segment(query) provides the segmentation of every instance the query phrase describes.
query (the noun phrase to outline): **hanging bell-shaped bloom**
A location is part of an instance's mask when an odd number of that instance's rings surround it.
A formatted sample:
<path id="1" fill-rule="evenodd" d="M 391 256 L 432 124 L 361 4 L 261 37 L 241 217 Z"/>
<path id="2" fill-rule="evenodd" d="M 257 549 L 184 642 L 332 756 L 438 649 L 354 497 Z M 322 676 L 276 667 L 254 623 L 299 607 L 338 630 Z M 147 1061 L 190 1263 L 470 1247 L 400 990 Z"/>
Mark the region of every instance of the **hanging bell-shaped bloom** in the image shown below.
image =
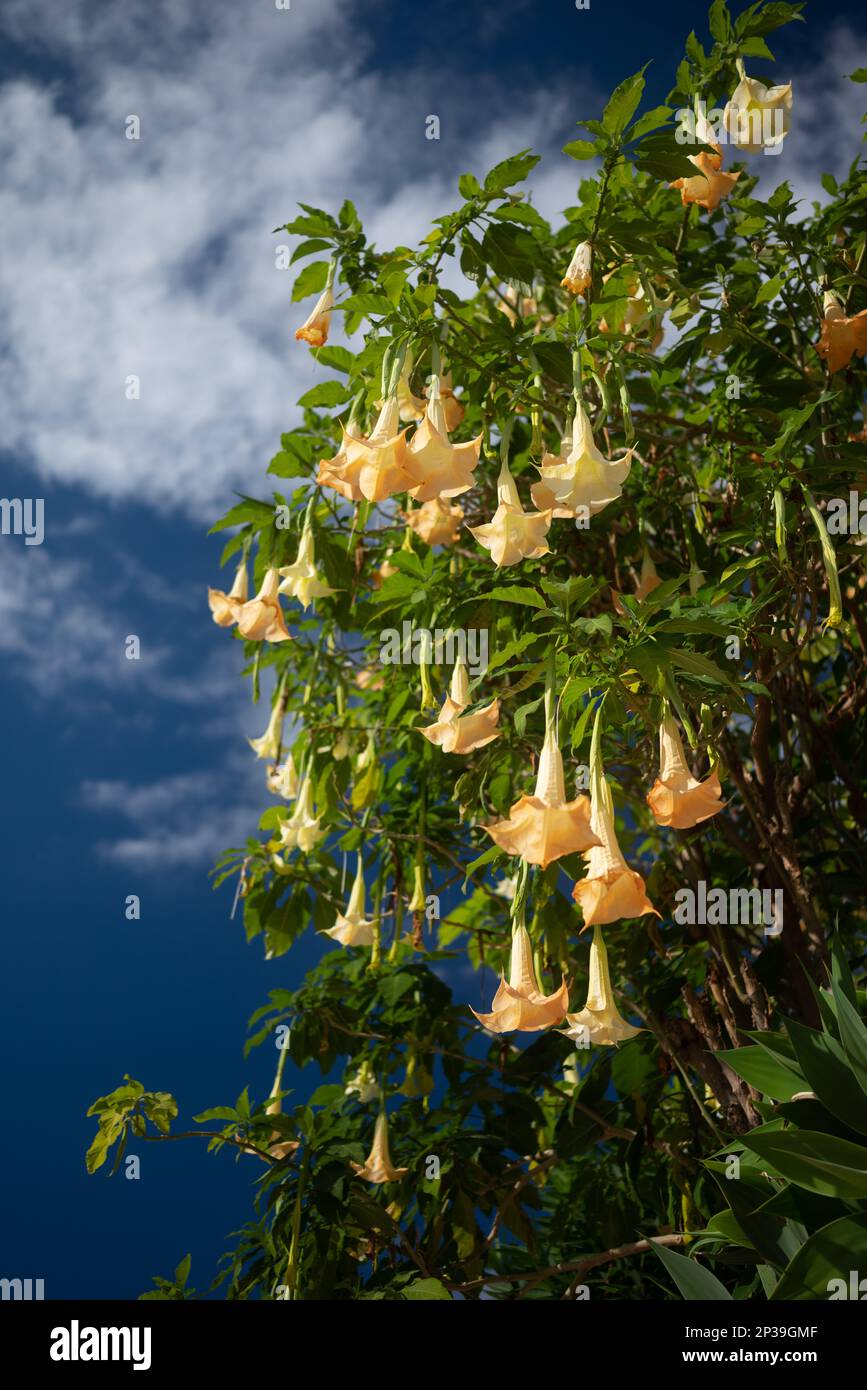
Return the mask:
<path id="1" fill-rule="evenodd" d="M 324 836 L 326 832 L 320 829 L 319 818 L 314 813 L 312 781 L 307 776 L 304 780 L 298 792 L 292 816 L 283 823 L 281 830 L 281 844 L 287 849 L 298 849 L 303 853 L 309 853 Z"/>
<path id="2" fill-rule="evenodd" d="M 426 897 L 424 879 L 424 871 L 422 863 L 416 862 L 413 867 L 413 892 L 406 909 L 412 913 L 424 913 L 426 908 Z"/>
<path id="3" fill-rule="evenodd" d="M 662 582 L 658 574 L 652 557 L 649 551 L 645 549 L 643 554 L 639 582 L 635 591 L 635 598 L 642 603 Z"/>
<path id="4" fill-rule="evenodd" d="M 212 588 L 208 588 L 208 602 L 215 623 L 222 627 L 228 627 L 235 624 L 240 607 L 247 601 L 249 589 L 246 559 L 238 567 L 231 589 L 226 593 Z"/>
<path id="5" fill-rule="evenodd" d="M 492 1013 L 484 1014 L 471 1010 L 486 1029 L 496 1033 L 515 1031 L 539 1031 L 562 1021 L 568 1008 L 568 987 L 564 978 L 559 989 L 550 995 L 543 995 L 538 984 L 533 959 L 532 945 L 525 927 L 519 924 L 513 931 L 511 949 L 509 982 L 502 976 L 492 1004 Z"/>
<path id="6" fill-rule="evenodd" d="M 588 994 L 586 1004 L 580 1012 L 567 1015 L 568 1029 L 559 1030 L 572 1040 L 600 1045 L 614 1045 L 637 1036 L 642 1030 L 627 1023 L 620 1014 L 615 1001 L 611 985 L 607 952 L 601 929 L 597 924 L 594 929 L 590 950 Z"/>
<path id="7" fill-rule="evenodd" d="M 723 809 L 720 780 L 715 768 L 703 782 L 693 777 L 687 764 L 679 728 L 671 716 L 666 715 L 659 727 L 660 767 L 659 775 L 646 799 L 658 824 L 678 829 L 687 829 L 707 820 Z"/>
<path id="8" fill-rule="evenodd" d="M 453 388 L 452 372 L 448 371 L 439 376 L 439 394 L 442 401 L 446 429 L 450 432 L 457 428 L 463 421 L 465 414 L 465 408 L 457 397 Z M 429 397 L 431 393 L 431 386 L 426 386 L 424 396 Z"/>
<path id="9" fill-rule="evenodd" d="M 745 153 L 753 155 L 763 152 L 776 152 L 781 146 L 791 124 L 792 83 L 768 87 L 759 80 L 743 76 L 725 108 L 723 122 L 731 143 Z"/>
<path id="10" fill-rule="evenodd" d="M 574 295 L 583 295 L 592 282 L 592 245 L 588 240 L 578 244 L 560 285 Z"/>
<path id="11" fill-rule="evenodd" d="M 376 1121 L 372 1148 L 363 1166 L 353 1162 L 352 1166 L 358 1176 L 373 1184 L 382 1184 L 397 1181 L 409 1171 L 407 1167 L 395 1168 L 390 1157 L 387 1119 L 385 1110 L 381 1110 Z"/>
<path id="12" fill-rule="evenodd" d="M 277 568 L 269 568 L 266 572 L 260 589 L 256 596 L 238 607 L 237 620 L 237 629 L 246 640 L 257 641 L 265 640 L 274 643 L 290 640 L 279 598 L 279 574 Z"/>
<path id="13" fill-rule="evenodd" d="M 434 376 L 431 383 L 429 398 L 424 419 L 409 444 L 404 466 L 412 481 L 411 495 L 418 501 L 425 502 L 438 497 L 455 497 L 471 489 L 474 484 L 473 472 L 478 463 L 482 439 L 481 434 L 474 440 L 459 444 L 450 443 L 438 377 Z"/>
<path id="14" fill-rule="evenodd" d="M 341 449 L 331 460 L 320 460 L 317 483 L 334 488 L 349 500 L 378 502 L 399 492 L 407 491 L 414 485 L 405 468 L 407 456 L 406 431 L 399 430 L 399 405 L 395 395 L 384 402 L 375 426 L 369 437 L 350 433 L 344 428 Z"/>
<path id="15" fill-rule="evenodd" d="M 594 515 L 621 496 L 623 484 L 629 473 L 634 449 L 628 449 L 620 460 L 607 460 L 595 444 L 590 421 L 579 403 L 573 420 L 571 438 L 563 439 L 560 456 L 545 453 L 540 466 L 541 479 L 531 489 L 532 500 L 540 511 L 550 509 L 555 517 L 572 517 L 585 510 L 587 515 Z"/>
<path id="16" fill-rule="evenodd" d="M 477 541 L 489 551 L 496 567 L 512 565 L 525 558 L 536 559 L 550 552 L 545 538 L 551 525 L 552 510 L 547 509 L 532 513 L 524 513 L 516 485 L 507 463 L 503 462 L 497 485 L 499 503 L 491 522 L 474 528 L 468 528 Z"/>
<path id="17" fill-rule="evenodd" d="M 833 374 L 847 365 L 855 352 L 862 358 L 867 354 L 867 308 L 848 318 L 839 299 L 833 293 L 829 292 L 824 295 L 821 335 L 816 351 L 825 359 L 829 373 Z"/>
<path id="18" fill-rule="evenodd" d="M 377 1097 L 379 1089 L 369 1064 L 365 1061 L 356 1073 L 347 1083 L 343 1092 L 347 1095 L 356 1095 L 359 1102 L 365 1104 Z"/>
<path id="19" fill-rule="evenodd" d="M 331 315 L 335 301 L 330 285 L 322 293 L 307 320 L 295 331 L 295 339 L 308 342 L 313 347 L 322 347 L 327 341 L 330 327 Z"/>
<path id="20" fill-rule="evenodd" d="M 330 596 L 335 592 L 328 584 L 319 579 L 315 568 L 313 531 L 309 524 L 304 524 L 297 557 L 293 565 L 280 568 L 279 573 L 283 578 L 278 592 L 297 598 L 305 609 L 317 598 Z"/>
<path id="21" fill-rule="evenodd" d="M 680 190 L 682 205 L 696 204 L 710 211 L 715 210 L 721 200 L 729 194 L 740 176 L 738 172 L 731 174 L 722 172 L 722 148 L 711 139 L 702 138 L 701 143 L 712 144 L 716 153 L 701 150 L 698 154 L 687 156 L 698 172 L 695 176 L 677 178 L 668 187 Z"/>
<path id="22" fill-rule="evenodd" d="M 418 536 L 430 546 L 444 545 L 450 546 L 456 543 L 460 534 L 460 525 L 464 517 L 464 510 L 458 505 L 450 505 L 444 498 L 436 497 L 424 503 L 418 508 L 406 514 L 406 522 Z"/>
<path id="23" fill-rule="evenodd" d="M 586 851 L 599 842 L 590 825 L 591 803 L 585 794 L 571 801 L 566 800 L 563 763 L 552 723 L 546 733 L 538 765 L 535 791 L 532 796 L 524 795 L 511 808 L 508 819 L 483 827 L 498 846 L 513 855 L 519 855 L 527 864 L 539 864 L 543 870 L 563 855 Z"/>
<path id="24" fill-rule="evenodd" d="M 647 897 L 644 878 L 626 864 L 616 836 L 613 805 L 607 780 L 600 771 L 591 777 L 592 807 L 591 826 L 599 841 L 585 856 L 588 874 L 573 887 L 573 897 L 581 906 L 584 917 L 582 931 L 591 925 L 604 924 L 624 918 L 636 918 L 648 913 L 659 914 Z"/>
<path id="25" fill-rule="evenodd" d="M 260 738 L 247 740 L 258 758 L 274 762 L 278 757 L 282 741 L 282 730 L 285 713 L 285 704 L 279 695 L 274 703 L 266 730 Z"/>
<path id="26" fill-rule="evenodd" d="M 413 356 L 408 350 L 405 355 L 403 365 L 399 375 L 396 391 L 399 409 L 399 417 L 402 422 L 409 423 L 420 420 L 424 416 L 427 402 L 413 393 L 410 384 L 413 362 Z"/>
<path id="27" fill-rule="evenodd" d="M 268 789 L 287 800 L 293 800 L 297 795 L 299 784 L 298 774 L 291 751 L 281 766 L 269 769 L 266 778 Z"/>
<path id="28" fill-rule="evenodd" d="M 345 913 L 337 916 L 335 926 L 323 933 L 345 946 L 363 946 L 371 945 L 373 941 L 375 921 L 365 919 L 365 908 L 366 890 L 363 869 L 363 859 L 359 852 L 356 875 Z"/>
<path id="29" fill-rule="evenodd" d="M 440 746 L 444 752 L 464 754 L 486 745 L 498 737 L 501 732 L 497 727 L 499 716 L 499 700 L 495 698 L 488 706 L 468 715 L 461 713 L 468 705 L 468 680 L 466 667 L 460 659 L 454 668 L 449 695 L 444 702 L 436 723 L 417 730 L 431 743 Z"/>

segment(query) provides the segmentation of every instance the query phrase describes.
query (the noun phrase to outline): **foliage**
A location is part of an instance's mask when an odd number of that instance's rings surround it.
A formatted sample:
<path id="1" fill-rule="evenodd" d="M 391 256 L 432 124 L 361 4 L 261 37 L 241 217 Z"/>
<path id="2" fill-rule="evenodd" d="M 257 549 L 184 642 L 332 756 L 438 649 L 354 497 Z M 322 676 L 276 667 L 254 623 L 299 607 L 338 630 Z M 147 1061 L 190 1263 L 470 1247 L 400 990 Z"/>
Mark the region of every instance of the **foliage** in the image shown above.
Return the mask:
<path id="1" fill-rule="evenodd" d="M 843 952 L 858 971 L 865 956 L 865 578 L 861 537 L 830 532 L 828 503 L 864 483 L 863 363 L 833 371 L 817 352 L 826 290 L 851 314 L 867 306 L 864 218 L 867 182 L 859 162 L 808 211 L 784 183 L 760 199 L 750 161 L 715 211 L 682 204 L 669 182 L 696 175 L 674 115 L 698 98 L 723 105 L 740 78 L 739 62 L 771 58 L 765 39 L 803 7 L 755 3 L 735 19 L 714 0 L 709 51 L 691 34 L 666 105 L 642 112 L 643 73 L 628 78 L 565 153 L 596 165 L 555 227 L 519 188 L 538 160 L 527 151 L 459 181 L 460 205 L 438 217 L 418 248 L 372 246 L 350 201 L 336 215 L 308 206 L 278 231 L 297 237 L 295 299 L 325 290 L 338 266 L 337 306 L 349 344 L 313 348 L 327 375 L 300 400 L 302 415 L 270 462 L 274 499 L 242 498 L 213 529 L 231 532 L 222 559 L 252 561 L 257 590 L 270 570 L 294 564 L 307 524 L 325 594 L 286 606 L 291 642 L 241 641 L 254 698 L 271 682 L 295 769 L 308 779 L 319 827 L 308 848 L 286 847 L 293 802 L 270 805 L 255 836 L 222 857 L 215 882 L 238 877 L 245 931 L 288 976 L 251 1019 L 250 1048 L 288 1032 L 290 1061 L 323 1084 L 288 1108 L 280 1070 L 271 1097 L 210 1110 L 211 1146 L 263 1161 L 254 1219 L 239 1236 L 215 1285 L 229 1298 L 572 1297 L 591 1281 L 593 1298 L 672 1297 L 671 1275 L 687 1296 L 818 1297 L 839 1250 L 865 1244 L 865 1034 Z M 488 1007 L 491 977 L 508 959 L 511 909 L 502 881 L 515 865 L 484 831 L 527 792 L 551 711 L 555 694 L 569 796 L 590 764 L 594 726 L 614 801 L 618 840 L 658 911 L 605 928 L 620 1010 L 642 1026 L 637 1038 L 582 1053 L 558 1031 L 490 1038 L 466 1006 Z M 482 437 L 482 455 L 454 544 L 427 546 L 394 498 L 355 505 L 315 479 L 318 461 L 337 455 L 344 425 L 366 435 L 403 359 L 412 395 L 448 367 L 464 413 L 452 442 Z M 583 403 L 605 458 L 636 447 L 624 492 L 583 527 L 555 517 L 544 556 L 499 569 L 465 529 L 488 524 L 497 506 L 498 460 L 507 460 L 525 508 L 544 452 L 556 454 L 576 403 Z M 381 664 L 384 631 L 487 631 L 489 665 L 469 682 L 472 710 L 501 701 L 500 736 L 466 755 L 444 753 L 419 735 L 449 683 L 449 665 Z M 576 1009 L 587 992 L 587 937 L 570 889 L 585 869 L 578 852 L 529 873 L 530 933 L 545 995 L 566 975 Z M 720 814 L 685 832 L 660 826 L 647 811 L 661 717 L 675 711 L 696 769 L 710 753 L 728 801 Z M 363 856 L 374 945 L 328 949 L 300 985 L 283 959 L 304 932 L 329 930 L 344 910 L 356 851 Z M 678 892 L 700 884 L 781 894 L 781 934 L 747 923 L 690 923 L 675 916 Z M 127 1134 L 166 1129 L 171 1101 L 130 1082 L 92 1108 L 101 1119 L 91 1169 Z M 381 1094 L 387 1096 L 391 1153 L 406 1175 L 375 1187 L 354 1172 L 369 1150 Z M 578 299 L 560 285 L 576 243 L 592 244 L 591 283 Z M 185 1298 L 185 1271 L 147 1296 Z M 730 1153 L 741 1156 L 741 1177 L 721 1179 Z M 661 582 L 634 595 L 652 560 Z M 828 939 L 840 919 L 832 984 Z M 676 334 L 659 343 L 663 313 Z"/>

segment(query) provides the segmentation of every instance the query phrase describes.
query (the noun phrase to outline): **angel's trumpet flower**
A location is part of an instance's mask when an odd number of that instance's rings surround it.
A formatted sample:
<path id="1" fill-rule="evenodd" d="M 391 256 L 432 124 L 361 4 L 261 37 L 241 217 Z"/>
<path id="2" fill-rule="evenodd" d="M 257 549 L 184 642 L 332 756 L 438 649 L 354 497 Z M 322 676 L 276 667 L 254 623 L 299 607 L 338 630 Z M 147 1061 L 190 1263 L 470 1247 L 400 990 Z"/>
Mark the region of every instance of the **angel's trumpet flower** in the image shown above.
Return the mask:
<path id="1" fill-rule="evenodd" d="M 208 589 L 208 602 L 215 623 L 222 627 L 232 626 L 237 620 L 237 615 L 241 606 L 247 601 L 249 590 L 246 560 L 243 560 L 237 569 L 231 589 L 228 593 L 211 588 Z"/>
<path id="2" fill-rule="evenodd" d="M 636 918 L 648 913 L 659 914 L 647 897 L 643 876 L 629 867 L 624 858 L 617 839 L 610 788 L 602 770 L 596 750 L 591 755 L 591 826 L 599 841 L 585 856 L 588 874 L 574 885 L 573 897 L 581 906 L 584 917 L 582 931 L 591 925 L 604 924 L 624 918 Z"/>
<path id="3" fill-rule="evenodd" d="M 298 774 L 292 753 L 290 753 L 281 766 L 269 769 L 266 779 L 268 787 L 271 791 L 287 800 L 292 800 L 297 796 L 299 785 Z"/>
<path id="4" fill-rule="evenodd" d="M 465 414 L 465 408 L 457 397 L 453 388 L 452 373 L 448 370 L 439 378 L 439 393 L 442 400 L 446 429 L 450 432 L 458 427 L 463 421 Z M 428 385 L 425 389 L 425 396 L 429 397 L 432 389 Z"/>
<path id="5" fill-rule="evenodd" d="M 497 727 L 499 716 L 499 699 L 495 698 L 488 706 L 468 715 L 461 714 L 468 704 L 468 680 L 466 667 L 460 659 L 454 668 L 449 695 L 444 702 L 436 723 L 417 730 L 430 742 L 441 747 L 444 752 L 464 754 L 486 745 L 498 737 L 501 732 Z"/>
<path id="6" fill-rule="evenodd" d="M 723 115 L 723 123 L 733 145 L 745 153 L 753 155 L 763 152 L 777 153 L 791 125 L 792 83 L 768 87 L 757 79 L 749 78 L 744 74 L 726 106 Z"/>
<path id="7" fill-rule="evenodd" d="M 471 1010 L 486 1029 L 496 1033 L 515 1031 L 539 1031 L 562 1021 L 568 1008 L 568 988 L 565 978 L 558 990 L 547 996 L 542 994 L 536 976 L 530 939 L 525 927 L 519 923 L 513 931 L 511 949 L 509 982 L 502 976 L 492 1003 L 492 1013 L 486 1014 Z"/>
<path id="8" fill-rule="evenodd" d="M 594 929 L 590 953 L 588 994 L 586 1004 L 580 1012 L 567 1015 L 568 1029 L 559 1030 L 574 1041 L 603 1045 L 614 1045 L 637 1036 L 642 1030 L 627 1023 L 620 1014 L 615 1001 L 610 979 L 607 951 L 601 929 L 597 924 Z"/>
<path id="9" fill-rule="evenodd" d="M 712 212 L 722 199 L 728 195 L 740 175 L 722 173 L 722 149 L 715 139 L 713 130 L 705 118 L 700 117 L 696 124 L 696 135 L 700 143 L 712 147 L 714 154 L 702 149 L 697 155 L 688 156 L 689 160 L 699 171 L 696 176 L 682 177 L 669 184 L 669 188 L 680 189 L 682 205 L 697 204 Z"/>
<path id="10" fill-rule="evenodd" d="M 555 517 L 567 517 L 579 515 L 583 511 L 592 517 L 621 496 L 622 486 L 630 471 L 633 449 L 627 449 L 622 459 L 607 460 L 595 444 L 590 423 L 582 405 L 578 404 L 572 425 L 571 437 L 563 439 L 560 456 L 545 453 L 540 466 L 541 479 L 531 489 L 532 500 L 539 510 L 550 509 Z"/>
<path id="11" fill-rule="evenodd" d="M 576 852 L 584 852 L 600 842 L 590 827 L 591 804 L 586 794 L 571 801 L 566 800 L 563 763 L 552 722 L 547 729 L 538 765 L 535 791 L 532 796 L 524 795 L 511 808 L 508 819 L 483 827 L 495 842 L 509 854 L 518 855 L 528 864 L 539 864 L 543 870 L 560 857 Z"/>
<path id="12" fill-rule="evenodd" d="M 643 554 L 639 582 L 635 591 L 635 597 L 639 602 L 643 602 L 653 590 L 657 588 L 662 582 L 657 571 L 652 557 L 649 551 L 645 550 Z"/>
<path id="13" fill-rule="evenodd" d="M 362 857 L 359 852 L 356 876 L 345 913 L 337 916 L 335 926 L 323 933 L 345 946 L 371 945 L 373 941 L 375 921 L 365 919 L 365 904 L 366 892 Z"/>
<path id="14" fill-rule="evenodd" d="M 399 430 L 399 406 L 396 396 L 390 396 L 383 405 L 370 437 L 350 433 L 344 427 L 342 447 L 332 459 L 320 461 L 317 482 L 322 486 L 332 487 L 350 500 L 379 502 L 399 492 L 407 491 L 414 485 L 405 467 L 407 457 L 406 430 Z"/>
<path id="15" fill-rule="evenodd" d="M 257 758 L 273 761 L 278 757 L 282 741 L 282 730 L 285 713 L 285 705 L 282 697 L 279 693 L 272 708 L 268 724 L 263 735 L 256 739 L 247 739 Z"/>
<path id="16" fill-rule="evenodd" d="M 407 1167 L 395 1168 L 392 1162 L 389 1149 L 388 1128 L 386 1112 L 382 1109 L 376 1121 L 372 1148 L 364 1164 L 360 1165 L 353 1162 L 352 1166 L 358 1176 L 373 1184 L 382 1184 L 397 1181 L 409 1171 Z"/>
<path id="17" fill-rule="evenodd" d="M 266 572 L 260 589 L 256 595 L 237 609 L 237 629 L 246 640 L 257 641 L 265 640 L 274 643 L 291 640 L 279 600 L 279 571 L 275 568 L 269 568 Z"/>
<path id="18" fill-rule="evenodd" d="M 646 799 L 658 824 L 679 829 L 687 829 L 707 820 L 723 809 L 720 780 L 715 767 L 703 782 L 693 777 L 687 764 L 679 730 L 671 715 L 666 715 L 659 727 L 660 755 L 660 768 L 659 775 Z"/>
<path id="19" fill-rule="evenodd" d="M 319 818 L 314 813 L 312 781 L 309 776 L 305 776 L 297 795 L 296 803 L 291 817 L 283 823 L 281 834 L 281 844 L 288 849 L 298 848 L 303 853 L 309 853 L 324 836 L 326 832 L 320 829 Z"/>
<path id="20" fill-rule="evenodd" d="M 322 293 L 308 318 L 295 332 L 295 339 L 306 341 L 313 347 L 318 348 L 323 346 L 327 341 L 329 332 L 331 316 L 335 301 L 330 285 Z"/>
<path id="21" fill-rule="evenodd" d="M 471 489 L 474 484 L 473 472 L 478 463 L 482 438 L 481 434 L 474 440 L 459 444 L 450 443 L 438 376 L 434 376 L 431 383 L 430 394 L 424 419 L 409 444 L 404 466 L 412 481 L 411 495 L 418 501 L 425 502 L 437 497 L 455 497 Z"/>
<path id="22" fill-rule="evenodd" d="M 346 1084 L 344 1094 L 349 1095 L 356 1095 L 360 1103 L 364 1104 L 375 1098 L 379 1092 L 379 1088 L 368 1063 L 364 1061 L 356 1074 Z"/>
<path id="23" fill-rule="evenodd" d="M 583 295 L 592 282 L 592 245 L 588 240 L 578 244 L 560 285 L 574 295 Z"/>
<path id="24" fill-rule="evenodd" d="M 824 295 L 821 335 L 816 351 L 825 359 L 829 373 L 833 374 L 847 365 L 855 352 L 862 358 L 867 354 L 867 308 L 848 318 L 837 296 L 829 292 Z"/>
<path id="25" fill-rule="evenodd" d="M 497 487 L 499 503 L 491 522 L 475 528 L 468 528 L 479 543 L 490 552 L 492 559 L 497 567 L 512 565 L 525 558 L 536 559 L 550 552 L 545 537 L 551 525 L 552 509 L 547 509 L 533 513 L 524 513 L 516 485 L 507 463 L 503 461 Z"/>
<path id="26" fill-rule="evenodd" d="M 451 506 L 444 498 L 438 497 L 426 502 L 418 508 L 406 513 L 407 524 L 427 544 L 431 546 L 443 545 L 450 546 L 456 543 L 460 534 L 460 524 L 464 517 L 464 510 L 458 505 Z"/>
<path id="27" fill-rule="evenodd" d="M 414 395 L 411 389 L 410 380 L 413 364 L 413 358 L 411 353 L 407 351 L 397 384 L 396 393 L 399 409 L 399 417 L 402 422 L 409 423 L 419 420 L 425 415 L 426 401 Z"/>
<path id="28" fill-rule="evenodd" d="M 280 568 L 279 572 L 283 579 L 278 592 L 297 598 L 305 609 L 317 598 L 330 596 L 335 592 L 330 586 L 319 578 L 315 568 L 314 545 L 313 531 L 308 521 L 304 524 L 297 557 L 294 564 Z"/>

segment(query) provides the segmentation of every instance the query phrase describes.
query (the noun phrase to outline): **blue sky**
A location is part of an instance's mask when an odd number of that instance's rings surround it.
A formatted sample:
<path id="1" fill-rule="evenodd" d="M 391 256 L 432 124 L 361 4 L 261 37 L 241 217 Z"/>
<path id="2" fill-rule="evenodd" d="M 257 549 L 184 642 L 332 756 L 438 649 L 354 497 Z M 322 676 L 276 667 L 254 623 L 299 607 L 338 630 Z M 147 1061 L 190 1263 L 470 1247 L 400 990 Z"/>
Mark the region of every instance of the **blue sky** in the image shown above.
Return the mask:
<path id="1" fill-rule="evenodd" d="M 576 166 L 558 151 L 619 80 L 652 58 L 649 101 L 662 100 L 691 26 L 704 38 L 704 5 L 593 2 L 583 13 L 569 0 L 501 0 L 496 4 L 294 0 L 287 12 L 264 0 L 223 7 L 197 0 L 34 6 L 27 0 L 3 0 L 0 53 L 0 420 L 0 496 L 45 498 L 46 536 L 41 547 L 0 536 L 0 712 L 4 737 L 2 1046 L 6 1124 L 0 1276 L 45 1278 L 47 1297 L 133 1297 L 192 1250 L 194 1284 L 205 1286 L 228 1233 L 248 1217 L 255 1163 L 205 1155 L 203 1143 L 141 1146 L 142 1180 L 86 1178 L 82 1158 L 94 1128 L 83 1112 L 127 1070 L 149 1086 L 174 1090 L 184 1115 L 270 1085 L 272 1057 L 241 1058 L 245 1021 L 273 987 L 297 983 L 319 948 L 308 940 L 274 963 L 229 920 L 231 890 L 212 894 L 207 872 L 222 848 L 252 833 L 269 798 L 244 736 L 262 733 L 267 711 L 251 708 L 236 645 L 208 619 L 204 587 L 217 579 L 220 542 L 204 534 L 238 489 L 264 491 L 263 471 L 315 370 L 290 333 L 304 313 L 289 303 L 289 276 L 276 268 L 274 227 L 289 219 L 297 200 L 334 208 L 349 195 L 379 244 L 411 241 L 456 200 L 455 178 L 530 145 L 545 156 L 533 180 L 535 202 L 548 214 L 574 200 Z M 841 171 L 856 153 L 861 90 L 839 79 L 867 59 L 862 6 L 821 2 L 803 24 L 771 37 L 779 80 L 795 79 L 794 129 L 767 176 L 790 179 L 802 197 L 820 196 L 820 171 Z M 124 919 L 127 894 L 142 896 L 141 922 Z M 441 117 L 441 141 L 423 138 L 429 113 Z M 140 636 L 141 661 L 124 659 L 127 635 Z M 141 140 L 124 139 L 129 114 L 141 118 Z M 141 378 L 141 399 L 124 398 L 127 375 Z M 306 1086 L 288 1064 L 288 1085 Z"/>

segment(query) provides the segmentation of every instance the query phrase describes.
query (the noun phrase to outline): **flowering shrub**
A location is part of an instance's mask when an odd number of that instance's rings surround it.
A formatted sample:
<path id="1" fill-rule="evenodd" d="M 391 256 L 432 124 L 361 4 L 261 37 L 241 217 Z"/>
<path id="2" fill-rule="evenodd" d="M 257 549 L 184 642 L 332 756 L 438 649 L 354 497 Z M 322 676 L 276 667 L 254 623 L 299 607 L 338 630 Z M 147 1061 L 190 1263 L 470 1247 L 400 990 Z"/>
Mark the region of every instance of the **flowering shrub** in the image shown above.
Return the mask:
<path id="1" fill-rule="evenodd" d="M 865 1086 L 855 984 L 845 977 L 847 1045 L 838 993 L 827 994 L 830 934 L 857 965 L 864 956 L 865 578 L 860 533 L 829 535 L 826 502 L 864 483 L 865 177 L 858 165 L 808 213 L 784 183 L 756 197 L 757 170 L 794 130 L 792 86 L 765 87 L 745 66 L 770 56 L 765 36 L 798 16 L 800 5 L 754 4 L 735 20 L 714 0 L 709 52 L 692 35 L 666 105 L 642 112 L 643 73 L 627 78 L 567 150 L 581 175 L 575 203 L 551 226 L 522 189 L 538 158 L 527 151 L 459 181 L 460 205 L 438 217 L 419 247 L 374 248 L 350 201 L 336 215 L 306 205 L 281 231 L 297 238 L 295 300 L 321 296 L 294 337 L 322 371 L 269 467 L 274 498 L 244 498 L 224 516 L 226 587 L 210 589 L 212 618 L 241 644 L 254 700 L 271 705 L 251 749 L 263 764 L 261 825 L 220 861 L 216 882 L 235 881 L 248 937 L 274 962 L 275 990 L 252 1018 L 249 1046 L 279 1044 L 271 1095 L 206 1112 L 212 1144 L 264 1165 L 257 1211 L 216 1283 L 231 1297 L 376 1298 L 643 1296 L 659 1287 L 661 1249 L 682 1288 L 680 1256 L 736 1244 L 743 1258 L 716 1270 L 727 1292 L 762 1297 L 781 1273 L 796 1296 L 818 1296 L 803 1248 L 815 1227 L 779 1204 L 772 1230 L 751 1214 L 778 1192 L 775 1173 L 810 1192 L 810 1173 L 788 1171 L 752 1129 L 828 1131 L 812 1106 L 840 1113 L 826 1095 L 782 1107 L 759 1062 L 804 1074 L 804 1091 Z M 98 1103 L 92 1169 L 127 1135 L 169 1131 L 175 1102 L 130 1080 Z M 754 1157 L 729 1209 L 715 1176 L 728 1152 Z M 320 933 L 321 961 L 300 981 L 291 949 L 303 932 Z M 287 1100 L 286 1061 L 324 1079 L 299 1105 Z M 824 1047 L 839 1069 L 814 1089 L 803 1056 Z M 850 1144 L 867 1170 L 867 1130 L 849 1113 Z M 149 1296 L 187 1297 L 185 1273 Z"/>

